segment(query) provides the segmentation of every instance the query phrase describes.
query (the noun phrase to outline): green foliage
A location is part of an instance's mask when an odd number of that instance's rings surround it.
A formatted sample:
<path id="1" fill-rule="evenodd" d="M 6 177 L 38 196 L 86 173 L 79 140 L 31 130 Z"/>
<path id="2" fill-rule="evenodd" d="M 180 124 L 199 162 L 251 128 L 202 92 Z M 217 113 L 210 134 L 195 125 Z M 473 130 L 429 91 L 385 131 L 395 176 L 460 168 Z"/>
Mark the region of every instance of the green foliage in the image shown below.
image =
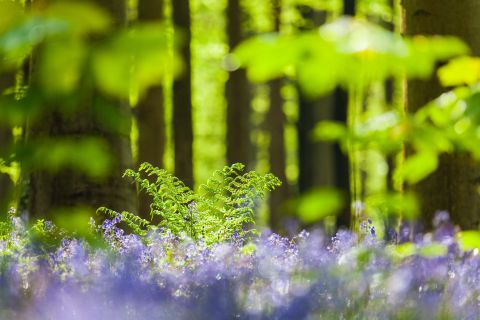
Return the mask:
<path id="1" fill-rule="evenodd" d="M 305 194 L 291 204 L 298 217 L 305 223 L 312 223 L 323 219 L 329 216 L 335 215 L 345 206 L 345 198 L 343 194 L 337 190 L 324 188 L 311 191 Z"/>
<path id="2" fill-rule="evenodd" d="M 286 74 L 296 77 L 305 94 L 316 96 L 327 93 L 339 85 L 349 88 L 366 88 L 373 83 L 397 76 L 417 77 L 424 78 L 431 74 L 437 61 L 469 52 L 468 47 L 458 39 L 451 37 L 422 37 L 404 38 L 379 26 L 361 20 L 349 18 L 341 18 L 332 23 L 324 25 L 316 32 L 306 32 L 293 35 L 266 34 L 249 39 L 239 46 L 234 53 L 241 65 L 245 67 L 251 80 L 258 81 L 266 81 Z"/>
<path id="3" fill-rule="evenodd" d="M 10 90 L 0 97 L 0 121 L 2 125 L 23 126 L 28 122 L 33 129 L 38 121 L 48 121 L 51 114 L 73 123 L 79 114 L 86 114 L 107 131 L 129 135 L 131 118 L 119 113 L 111 103 L 118 98 L 128 99 L 132 94 L 142 95 L 149 86 L 162 83 L 166 74 L 178 75 L 181 67 L 179 54 L 173 54 L 178 45 L 169 43 L 165 26 L 157 24 L 138 24 L 129 28 L 112 28 L 113 22 L 109 14 L 94 4 L 79 1 L 55 2 L 40 6 L 35 6 L 26 12 L 22 6 L 10 1 L 0 1 L 0 10 L 2 17 L 0 24 L 0 72 L 15 72 L 34 51 L 34 67 L 26 92 L 19 94 L 16 88 Z M 30 140 L 26 143 L 15 146 L 2 146 L 2 163 L 10 163 L 12 159 L 18 160 L 25 169 L 44 169 L 54 172 L 65 169 L 71 169 L 93 177 L 105 176 L 112 165 L 112 150 L 107 150 L 103 141 L 88 137 L 77 137 L 70 139 L 57 139 L 49 133 L 48 139 Z"/>
<path id="4" fill-rule="evenodd" d="M 470 57 L 464 56 L 452 60 L 447 64 L 438 69 L 438 74 L 440 81 L 443 86 L 458 86 L 466 84 L 471 86 L 479 82 L 480 78 L 480 58 L 476 57 Z"/>
<path id="5" fill-rule="evenodd" d="M 418 216 L 420 209 L 418 201 L 415 195 L 409 192 L 403 193 L 383 192 L 366 197 L 365 201 L 366 211 L 372 213 L 382 216 L 389 215 L 401 215 L 406 218 L 411 220 Z"/>
<path id="6" fill-rule="evenodd" d="M 463 251 L 476 250 L 474 249 L 479 250 L 480 248 L 480 231 L 472 230 L 468 231 L 464 231 L 457 233 L 456 237 L 460 244 Z"/>
<path id="7" fill-rule="evenodd" d="M 21 145 L 16 146 L 12 152 L 16 154 L 13 160 L 17 160 L 23 164 L 23 169 L 43 169 L 54 173 L 64 169 L 73 169 L 94 178 L 103 177 L 109 172 L 113 163 L 113 159 L 104 141 L 98 138 L 87 137 L 78 139 L 60 138 L 47 138 L 39 140 L 30 141 Z"/>
<path id="8" fill-rule="evenodd" d="M 100 89 L 109 94 L 120 97 L 128 98 L 131 92 L 138 92 L 141 96 L 149 86 L 162 84 L 164 75 L 169 74 L 176 76 L 180 73 L 182 65 L 178 54 L 171 55 L 168 49 L 169 45 L 167 36 L 165 32 L 166 28 L 163 24 L 150 23 L 137 26 L 121 31 L 95 52 L 93 62 L 93 70 L 98 85 Z M 177 37 L 177 46 L 181 43 L 178 39 L 182 37 Z"/>
<path id="9" fill-rule="evenodd" d="M 148 163 L 143 163 L 137 171 L 128 169 L 123 176 L 132 178 L 142 190 L 153 198 L 150 208 L 151 221 L 144 220 L 134 214 L 127 212 L 122 212 L 121 217 L 131 230 L 140 236 L 144 236 L 152 229 L 160 228 L 165 232 L 170 232 L 176 235 L 184 233 L 195 241 L 202 240 L 209 244 L 231 240 L 236 237 L 242 238 L 255 231 L 247 227 L 254 223 L 254 209 L 258 199 L 264 197 L 267 192 L 280 185 L 280 181 L 271 174 L 261 175 L 254 171 L 243 173 L 244 165 L 236 164 L 215 172 L 212 177 L 195 192 L 189 188 L 181 181 L 163 169 L 156 168 Z M 99 208 L 99 212 L 112 217 L 116 216 L 116 212 L 106 208 Z M 161 220 L 156 224 L 152 221 Z"/>

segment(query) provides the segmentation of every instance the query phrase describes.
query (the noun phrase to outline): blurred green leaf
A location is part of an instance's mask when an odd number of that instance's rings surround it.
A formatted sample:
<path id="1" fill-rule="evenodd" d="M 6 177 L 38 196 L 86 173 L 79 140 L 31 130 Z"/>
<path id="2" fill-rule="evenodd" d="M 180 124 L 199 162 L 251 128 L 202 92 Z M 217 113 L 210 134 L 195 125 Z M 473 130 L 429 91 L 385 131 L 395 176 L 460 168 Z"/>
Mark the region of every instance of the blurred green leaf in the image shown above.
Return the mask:
<path id="1" fill-rule="evenodd" d="M 246 68 L 250 79 L 257 81 L 265 81 L 288 73 L 295 74 L 305 95 L 317 96 L 333 90 L 338 84 L 348 88 L 353 86 L 363 88 L 375 82 L 383 81 L 393 76 L 428 77 L 434 69 L 436 62 L 458 55 L 468 53 L 468 47 L 461 41 L 452 37 L 425 37 L 403 38 L 397 34 L 365 21 L 344 17 L 321 27 L 318 32 L 306 32 L 295 35 L 280 35 L 274 34 L 264 35 L 249 39 L 235 49 L 234 54 L 242 66 Z"/>
<path id="2" fill-rule="evenodd" d="M 436 170 L 438 166 L 438 154 L 431 152 L 421 152 L 414 155 L 408 157 L 402 165 L 396 170 L 395 175 L 398 177 L 404 178 L 408 183 L 413 184 L 418 182 L 425 178 Z"/>
<path id="3" fill-rule="evenodd" d="M 480 231 L 476 231 L 470 230 L 472 231 L 464 231 L 457 233 L 456 237 L 460 244 L 461 248 L 463 251 L 467 251 L 476 249 L 480 249 Z"/>
<path id="4" fill-rule="evenodd" d="M 416 197 L 413 193 L 382 193 L 373 195 L 366 198 L 365 201 L 367 211 L 375 211 L 379 215 L 384 217 L 390 215 L 402 216 L 410 220 L 418 216 L 420 210 L 418 201 Z"/>
<path id="5" fill-rule="evenodd" d="M 59 208 L 54 210 L 51 214 L 53 221 L 56 226 L 65 230 L 70 234 L 74 234 L 81 237 L 90 237 L 92 232 L 89 222 L 91 217 L 95 216 L 95 210 L 91 208 L 87 207 L 68 207 L 64 208 Z"/>
<path id="6" fill-rule="evenodd" d="M 392 22 L 393 14 L 393 9 L 390 0 L 359 0 L 357 6 L 356 10 L 359 15 L 372 18 L 377 18 L 383 21 L 388 22 Z"/>
<path id="7" fill-rule="evenodd" d="M 410 242 L 406 242 L 406 243 L 395 245 L 388 245 L 386 248 L 386 252 L 391 256 L 397 260 L 402 260 L 414 254 L 416 249 L 414 244 Z"/>
<path id="8" fill-rule="evenodd" d="M 14 159 L 18 161 L 28 168 L 44 169 L 54 173 L 64 169 L 71 169 L 85 174 L 93 178 L 103 177 L 109 173 L 113 161 L 113 157 L 108 151 L 107 145 L 103 140 L 96 138 L 83 138 L 79 139 L 59 138 L 49 138 L 29 142 L 16 147 L 14 151 L 15 155 Z"/>
<path id="9" fill-rule="evenodd" d="M 0 124 L 12 126 L 20 126 L 24 125 L 27 118 L 31 121 L 35 121 L 42 112 L 44 106 L 41 104 L 39 94 L 32 89 L 28 91 L 26 95 L 21 99 L 16 99 L 16 98 L 14 93 L 6 95 L 0 95 Z"/>
<path id="10" fill-rule="evenodd" d="M 329 121 L 322 121 L 316 125 L 313 134 L 316 139 L 328 141 L 334 141 L 345 140 L 348 136 L 348 130 L 344 124 L 339 122 Z"/>
<path id="11" fill-rule="evenodd" d="M 162 84 L 164 76 L 169 73 L 176 75 L 180 73 L 182 64 L 178 53 L 173 54 L 173 59 L 169 51 L 168 38 L 166 32 L 166 27 L 161 24 L 153 24 L 148 24 L 138 25 L 130 29 L 122 31 L 114 36 L 108 44 L 102 47 L 95 53 L 93 65 L 93 69 L 96 81 L 100 89 L 106 93 L 117 97 L 128 98 L 132 90 L 138 91 L 141 96 L 149 86 L 156 84 Z"/>
<path id="12" fill-rule="evenodd" d="M 66 41 L 49 41 L 41 48 L 40 57 L 38 60 L 38 69 L 36 74 L 42 87 L 42 92 L 48 95 L 61 95 L 70 93 L 77 89 L 77 86 L 84 70 L 84 61 L 87 54 L 87 48 L 83 42 L 74 39 L 70 39 Z"/>
<path id="13" fill-rule="evenodd" d="M 305 223 L 313 223 L 332 215 L 336 215 L 340 209 L 342 209 L 345 205 L 345 199 L 343 195 L 339 190 L 327 189 L 319 189 L 311 191 L 302 196 L 293 203 L 294 210 L 302 221 Z"/>
<path id="14" fill-rule="evenodd" d="M 448 253 L 448 248 L 444 245 L 440 243 L 432 243 L 419 247 L 417 250 L 417 254 L 424 257 L 429 258 L 433 258 L 437 257 L 444 256 Z"/>
<path id="15" fill-rule="evenodd" d="M 47 19 L 40 17 L 33 17 L 19 24 L 14 26 L 0 35 L 0 68 L 11 68 L 19 66 L 20 64 L 31 51 L 33 47 L 41 42 L 46 38 L 54 35 L 65 34 L 68 29 L 68 24 L 64 21 L 53 19 Z"/>
<path id="16" fill-rule="evenodd" d="M 2 15 L 2 19 L 0 19 L 0 35 L 7 30 L 12 26 L 20 22 L 24 17 L 23 13 L 23 9 L 20 3 L 8 0 L 0 0 L 0 11 Z"/>
<path id="17" fill-rule="evenodd" d="M 52 3 L 43 14 L 45 16 L 52 19 L 57 19 L 64 21 L 68 24 L 68 30 L 75 35 L 82 35 L 92 33 L 102 33 L 108 30 L 111 25 L 111 18 L 104 10 L 92 3 L 76 1 L 58 1 Z"/>
<path id="18" fill-rule="evenodd" d="M 438 72 L 438 76 L 442 85 L 445 86 L 457 86 L 465 84 L 472 85 L 478 82 L 480 78 L 480 58 L 472 57 L 460 57 L 449 61 L 449 63 L 439 68 Z"/>

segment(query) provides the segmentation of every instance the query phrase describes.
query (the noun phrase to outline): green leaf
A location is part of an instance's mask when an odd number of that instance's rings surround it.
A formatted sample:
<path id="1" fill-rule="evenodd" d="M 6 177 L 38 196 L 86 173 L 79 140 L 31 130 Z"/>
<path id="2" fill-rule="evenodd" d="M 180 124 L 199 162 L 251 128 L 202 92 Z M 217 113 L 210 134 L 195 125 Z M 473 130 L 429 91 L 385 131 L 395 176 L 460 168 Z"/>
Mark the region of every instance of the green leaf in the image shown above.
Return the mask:
<path id="1" fill-rule="evenodd" d="M 447 255 L 448 249 L 445 245 L 438 243 L 431 243 L 418 248 L 417 250 L 417 254 L 424 257 L 429 258 L 433 258 L 443 256 Z"/>
<path id="2" fill-rule="evenodd" d="M 402 216 L 410 220 L 411 220 L 418 216 L 420 210 L 418 201 L 416 197 L 413 193 L 381 193 L 374 195 L 370 196 L 365 199 L 365 203 L 368 211 L 373 210 L 379 215 L 384 217 L 389 215 Z"/>
<path id="3" fill-rule="evenodd" d="M 480 249 L 480 231 L 475 231 L 471 230 L 473 231 L 464 231 L 457 233 L 456 237 L 463 251 L 467 251 L 476 249 Z"/>
<path id="4" fill-rule="evenodd" d="M 474 57 L 468 57 L 460 57 L 452 60 L 447 64 L 438 69 L 438 76 L 442 85 L 445 86 L 457 86 L 465 84 L 472 85 L 478 82 L 480 78 L 480 58 Z"/>
<path id="5" fill-rule="evenodd" d="M 138 91 L 140 95 L 144 94 L 146 90 L 149 86 L 162 84 L 164 75 L 170 73 L 177 77 L 182 69 L 180 55 L 177 51 L 171 57 L 168 39 L 165 25 L 153 24 L 148 24 L 138 25 L 133 28 L 120 32 L 107 44 L 99 49 L 94 56 L 93 69 L 96 81 L 99 88 L 106 93 L 113 96 L 124 98 L 128 98 L 132 91 Z"/>
<path id="6" fill-rule="evenodd" d="M 247 68 L 247 73 L 252 81 L 266 81 L 286 74 L 296 76 L 304 95 L 317 96 L 332 90 L 338 85 L 346 87 L 367 88 L 370 84 L 383 81 L 391 77 L 406 75 L 411 78 L 429 76 L 434 69 L 437 62 L 458 55 L 468 53 L 468 47 L 460 40 L 450 37 L 425 37 L 403 38 L 398 34 L 362 20 L 344 17 L 321 27 L 318 32 L 306 32 L 295 35 L 282 35 L 272 34 L 260 36 L 247 40 L 234 50 L 234 54 L 242 66 Z"/>
<path id="7" fill-rule="evenodd" d="M 19 23 L 24 17 L 23 13 L 23 9 L 19 2 L 17 2 L 6 0 L 0 0 L 0 11 L 2 14 L 2 19 L 0 19 L 0 38 L 1 34 L 17 23 Z"/>
<path id="8" fill-rule="evenodd" d="M 95 215 L 95 211 L 91 208 L 87 207 L 66 207 L 64 208 L 58 208 L 53 211 L 50 216 L 55 217 L 53 221 L 57 227 L 61 228 L 72 234 L 75 234 L 83 237 L 91 235 L 91 230 L 89 222 L 91 217 Z"/>
<path id="9" fill-rule="evenodd" d="M 111 168 L 113 160 L 112 155 L 108 152 L 108 148 L 106 144 L 102 139 L 93 138 L 79 138 L 75 139 L 69 138 L 54 138 L 42 139 L 23 144 L 15 149 L 15 158 L 27 168 L 34 168 L 47 170 L 54 173 L 64 169 L 71 169 L 85 174 L 93 178 L 101 178 L 108 174 Z"/>
<path id="10" fill-rule="evenodd" d="M 110 28 L 112 22 L 110 16 L 101 8 L 89 2 L 71 1 L 58 1 L 52 3 L 47 9 L 43 16 L 53 19 L 57 19 L 66 22 L 68 25 L 68 30 L 75 35 L 81 35 L 95 33 L 102 33 L 106 31 Z"/>
<path id="11" fill-rule="evenodd" d="M 408 157 L 402 165 L 396 169 L 395 175 L 398 177 L 403 178 L 410 184 L 414 184 L 420 181 L 425 178 L 436 170 L 438 166 L 438 154 L 431 152 L 421 152 L 414 155 Z"/>
<path id="12" fill-rule="evenodd" d="M 77 85 L 83 73 L 84 61 L 87 53 L 87 49 L 83 42 L 72 39 L 67 41 L 49 41 L 42 46 L 38 65 L 38 73 L 34 74 L 38 77 L 43 92 L 48 95 L 61 95 L 71 93 L 77 89 Z M 64 49 L 68 46 L 68 50 Z"/>
<path id="13" fill-rule="evenodd" d="M 333 189 L 329 189 L 319 189 L 311 191 L 302 196 L 293 203 L 294 209 L 301 220 L 306 223 L 312 223 L 317 222 L 329 216 L 336 215 L 340 209 L 342 209 L 345 205 L 345 198 L 341 192 Z"/>
<path id="14" fill-rule="evenodd" d="M 346 139 L 348 136 L 348 130 L 344 124 L 338 122 L 330 121 L 322 121 L 316 125 L 313 134 L 316 139 L 328 141 L 337 141 Z"/>
<path id="15" fill-rule="evenodd" d="M 386 248 L 386 252 L 388 253 L 394 258 L 398 261 L 398 260 L 402 260 L 406 258 L 415 254 L 416 249 L 414 244 L 410 242 L 407 242 L 402 244 L 396 245 L 388 245 Z"/>
<path id="16" fill-rule="evenodd" d="M 32 48 L 40 43 L 48 37 L 67 33 L 68 25 L 66 22 L 59 20 L 46 19 L 41 17 L 33 17 L 19 24 L 14 26 L 4 33 L 0 35 L 0 68 L 11 68 L 19 66 L 26 56 L 31 52 Z"/>

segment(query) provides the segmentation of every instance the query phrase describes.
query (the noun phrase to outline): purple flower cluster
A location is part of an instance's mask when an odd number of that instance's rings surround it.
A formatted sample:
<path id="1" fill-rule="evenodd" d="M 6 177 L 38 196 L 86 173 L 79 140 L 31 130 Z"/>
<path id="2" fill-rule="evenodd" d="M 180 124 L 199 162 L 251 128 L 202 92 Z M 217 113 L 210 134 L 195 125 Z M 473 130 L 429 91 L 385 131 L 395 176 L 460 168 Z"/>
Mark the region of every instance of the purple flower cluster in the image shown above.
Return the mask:
<path id="1" fill-rule="evenodd" d="M 65 238 L 54 252 L 40 253 L 29 244 L 28 233 L 19 219 L 14 221 L 10 239 L 0 240 L 0 319 L 314 319 L 476 319 L 480 313 L 480 258 L 477 251 L 463 252 L 456 245 L 453 228 L 446 216 L 435 221 L 437 231 L 417 238 L 417 243 L 396 244 L 384 243 L 373 236 L 371 222 L 367 221 L 362 227 L 367 234 L 362 236 L 343 231 L 332 238 L 326 237 L 321 231 L 303 232 L 292 238 L 286 238 L 270 232 L 264 232 L 249 243 L 236 240 L 209 246 L 202 242 L 195 242 L 188 238 L 158 231 L 152 232 L 144 239 L 121 231 L 117 225 L 122 217 L 116 217 L 96 227 L 105 240 L 106 246 L 96 247 L 79 239 Z M 432 254 L 431 250 L 440 246 L 448 249 L 444 252 Z"/>

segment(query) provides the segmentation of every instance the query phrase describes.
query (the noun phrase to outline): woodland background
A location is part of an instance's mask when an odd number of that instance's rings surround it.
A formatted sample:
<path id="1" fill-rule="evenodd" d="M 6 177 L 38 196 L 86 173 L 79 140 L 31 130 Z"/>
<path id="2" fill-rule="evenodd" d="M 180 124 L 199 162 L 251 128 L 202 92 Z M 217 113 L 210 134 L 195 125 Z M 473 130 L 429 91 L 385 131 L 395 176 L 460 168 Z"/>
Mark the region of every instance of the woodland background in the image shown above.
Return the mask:
<path id="1" fill-rule="evenodd" d="M 231 52 L 244 40 L 254 35 L 275 32 L 286 35 L 312 30 L 343 15 L 352 16 L 380 25 L 385 29 L 404 34 L 442 34 L 459 36 L 467 42 L 475 54 L 480 43 L 473 35 L 479 26 L 471 16 L 477 7 L 473 1 L 452 5 L 440 0 L 436 6 L 423 1 L 353 0 L 242 0 L 143 0 L 135 1 L 99 0 L 92 2 L 113 17 L 112 21 L 95 10 L 79 3 L 48 8 L 49 1 L 2 1 L 0 32 L 6 30 L 26 16 L 38 17 L 37 25 L 23 25 L 0 38 L 0 51 L 2 55 L 0 90 L 4 93 L 0 102 L 0 146 L 3 157 L 0 180 L 1 211 L 5 213 L 12 204 L 34 217 L 56 218 L 79 211 L 90 215 L 101 206 L 138 213 L 140 217 L 148 218 L 151 199 L 136 192 L 135 185 L 122 177 L 123 171 L 145 162 L 172 172 L 189 187 L 195 187 L 207 179 L 214 170 L 238 162 L 260 172 L 273 172 L 284 184 L 271 194 L 267 202 L 259 204 L 259 224 L 278 230 L 288 228 L 284 221 L 293 218 L 302 204 L 312 211 L 321 210 L 328 190 L 318 191 L 322 186 L 339 190 L 345 205 L 352 201 L 352 166 L 338 145 L 312 139 L 312 132 L 321 119 L 347 123 L 347 106 L 352 97 L 340 86 L 321 97 L 311 97 L 300 89 L 295 76 L 283 76 L 264 83 L 252 82 Z M 466 156 L 440 155 L 439 171 L 418 186 L 422 208 L 420 219 L 428 226 L 436 209 L 447 210 L 463 228 L 477 227 L 479 223 L 477 181 L 478 166 Z M 365 101 L 404 110 L 408 100 L 414 111 L 443 92 L 434 79 L 405 83 L 402 77 L 391 77 L 372 86 Z M 368 164 L 357 172 L 362 190 L 353 204 L 359 207 L 372 190 L 403 193 L 403 182 L 393 178 L 393 170 L 409 150 L 405 150 L 393 155 L 368 154 L 363 161 Z M 334 206 L 338 214 L 327 219 L 326 226 L 333 229 L 353 226 L 350 205 Z M 62 34 L 61 27 L 42 19 L 56 14 L 71 20 L 76 29 Z M 267 66 L 282 58 L 282 52 L 276 52 L 264 61 Z M 396 224 L 395 219 L 382 216 L 379 221 L 388 227 Z M 137 31 L 122 33 L 126 25 Z M 429 166 L 423 160 L 417 166 Z"/>

